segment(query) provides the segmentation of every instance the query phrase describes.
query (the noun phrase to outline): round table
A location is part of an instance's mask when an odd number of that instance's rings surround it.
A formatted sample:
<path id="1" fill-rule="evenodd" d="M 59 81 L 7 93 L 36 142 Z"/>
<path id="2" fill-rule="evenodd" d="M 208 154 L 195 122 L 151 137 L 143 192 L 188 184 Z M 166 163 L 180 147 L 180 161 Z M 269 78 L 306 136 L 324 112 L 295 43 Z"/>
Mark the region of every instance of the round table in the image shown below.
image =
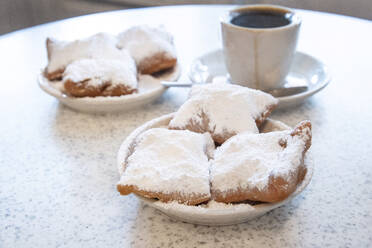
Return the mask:
<path id="1" fill-rule="evenodd" d="M 372 22 L 344 16 L 309 11 L 299 10 L 303 20 L 298 49 L 316 57 L 328 65 L 332 72 L 333 79 L 330 85 L 298 107 L 274 112 L 271 117 L 292 125 L 304 119 L 310 119 L 313 124 L 313 140 L 312 151 L 315 161 L 315 170 L 312 181 L 304 192 L 289 203 L 259 218 L 244 224 L 220 227 L 209 227 L 178 222 L 143 204 L 135 196 L 123 197 L 115 189 L 119 178 L 116 162 L 116 154 L 121 143 L 131 131 L 148 120 L 176 110 L 186 99 L 188 90 L 179 88 L 170 89 L 154 103 L 127 113 L 94 115 L 75 112 L 62 105 L 54 98 L 46 94 L 37 86 L 36 76 L 46 64 L 45 38 L 49 36 L 62 39 L 80 38 L 102 31 L 117 33 L 133 25 L 144 24 L 164 24 L 168 30 L 174 34 L 176 47 L 183 70 L 182 80 L 186 80 L 188 67 L 193 58 L 220 47 L 219 16 L 233 6 L 178 6 L 118 11 L 79 17 L 18 31 L 0 37 L 0 72 L 2 85 L 0 95 L 0 247 L 230 247 L 366 247 L 372 245 L 372 158 L 371 154 L 372 126 L 371 96 L 372 88 L 371 64 L 372 52 Z"/>

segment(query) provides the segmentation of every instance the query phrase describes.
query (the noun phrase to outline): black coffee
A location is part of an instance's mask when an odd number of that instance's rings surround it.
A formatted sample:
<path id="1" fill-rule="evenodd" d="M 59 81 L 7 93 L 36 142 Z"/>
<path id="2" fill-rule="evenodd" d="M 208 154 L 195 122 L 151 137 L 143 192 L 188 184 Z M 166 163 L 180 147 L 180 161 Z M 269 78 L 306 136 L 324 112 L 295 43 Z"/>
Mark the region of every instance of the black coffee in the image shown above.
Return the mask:
<path id="1" fill-rule="evenodd" d="M 244 12 L 238 14 L 232 18 L 231 23 L 239 26 L 251 28 L 272 28 L 284 26 L 290 24 L 292 15 L 291 13 L 282 12 L 278 12 L 267 10 L 256 10 L 254 11 Z"/>

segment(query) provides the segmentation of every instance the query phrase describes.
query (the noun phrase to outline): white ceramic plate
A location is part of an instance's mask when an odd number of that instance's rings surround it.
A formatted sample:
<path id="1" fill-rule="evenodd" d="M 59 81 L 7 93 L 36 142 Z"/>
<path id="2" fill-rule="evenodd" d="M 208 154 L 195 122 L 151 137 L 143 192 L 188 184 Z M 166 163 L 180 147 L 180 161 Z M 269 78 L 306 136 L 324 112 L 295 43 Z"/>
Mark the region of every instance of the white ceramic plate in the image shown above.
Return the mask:
<path id="1" fill-rule="evenodd" d="M 292 66 L 288 76 L 287 75 L 285 87 L 302 86 L 307 86 L 308 90 L 304 92 L 284 97 L 278 97 L 279 103 L 278 108 L 286 108 L 291 106 L 295 106 L 301 103 L 306 99 L 324 88 L 330 81 L 331 77 L 328 69 L 321 61 L 307 54 L 300 52 L 296 52 Z M 205 54 L 194 60 L 190 67 L 189 78 L 195 83 L 206 83 L 211 82 L 214 80 L 229 81 L 228 73 L 224 63 L 223 50 L 216 50 Z"/>
<path id="2" fill-rule="evenodd" d="M 161 85 L 160 81 L 176 81 L 179 77 L 181 73 L 181 68 L 178 63 L 173 70 L 165 73 L 157 77 L 153 77 L 148 75 L 139 75 L 138 93 L 116 97 L 83 97 L 79 98 L 75 97 L 70 97 L 66 95 L 60 90 L 61 82 L 51 82 L 41 74 L 38 75 L 38 83 L 41 89 L 42 89 L 47 93 L 57 98 L 60 102 L 73 109 L 83 112 L 94 113 L 117 112 L 130 110 L 137 107 L 142 106 L 153 101 L 162 95 L 167 88 Z"/>
<path id="3" fill-rule="evenodd" d="M 308 151 L 305 161 L 307 168 L 307 172 L 305 177 L 301 184 L 297 188 L 295 192 L 290 195 L 287 199 L 277 203 L 265 203 L 256 205 L 242 204 L 231 204 L 213 203 L 207 207 L 205 206 L 188 206 L 176 203 L 163 203 L 157 200 L 145 198 L 138 196 L 138 197 L 150 206 L 155 208 L 172 218 L 189 223 L 214 226 L 223 225 L 228 225 L 242 223 L 248 221 L 264 214 L 271 210 L 280 206 L 288 202 L 294 197 L 303 191 L 310 181 L 312 177 L 314 165 L 309 152 Z M 120 175 L 123 171 L 122 163 L 129 154 L 129 148 L 133 143 L 136 137 L 143 132 L 151 128 L 162 127 L 166 127 L 174 114 L 168 114 L 150 121 L 137 128 L 130 134 L 122 144 L 119 150 L 117 159 Z M 284 130 L 289 129 L 289 127 L 283 123 L 278 121 L 268 119 L 265 124 L 262 131 L 264 132 Z"/>

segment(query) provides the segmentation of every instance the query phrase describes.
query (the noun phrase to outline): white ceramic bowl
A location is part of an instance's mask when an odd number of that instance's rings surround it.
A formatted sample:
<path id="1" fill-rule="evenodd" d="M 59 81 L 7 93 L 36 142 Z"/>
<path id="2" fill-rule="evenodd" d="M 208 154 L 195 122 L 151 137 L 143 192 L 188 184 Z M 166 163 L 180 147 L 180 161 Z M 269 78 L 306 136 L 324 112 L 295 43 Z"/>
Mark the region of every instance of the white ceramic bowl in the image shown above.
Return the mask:
<path id="1" fill-rule="evenodd" d="M 298 185 L 296 191 L 283 201 L 276 203 L 264 203 L 256 205 L 242 204 L 229 204 L 215 203 L 207 207 L 197 206 L 188 206 L 176 203 L 163 203 L 154 199 L 150 199 L 139 196 L 137 197 L 150 206 L 155 208 L 172 218 L 189 223 L 214 226 L 225 225 L 229 225 L 241 223 L 248 221 L 264 214 L 271 210 L 276 208 L 288 202 L 294 197 L 303 191 L 310 181 L 312 177 L 314 165 L 309 152 L 307 152 L 305 163 L 307 167 L 307 172 L 305 177 L 301 184 Z M 121 175 L 123 171 L 122 163 L 128 155 L 129 148 L 137 136 L 147 130 L 153 128 L 162 127 L 166 127 L 174 114 L 168 114 L 152 120 L 135 129 L 126 139 L 122 144 L 118 152 L 117 161 Z M 285 130 L 290 128 L 282 122 L 268 119 L 261 131 L 265 132 Z"/>
<path id="2" fill-rule="evenodd" d="M 163 74 L 158 77 L 154 77 L 147 75 L 139 75 L 138 93 L 114 97 L 70 97 L 63 93 L 60 89 L 61 82 L 51 82 L 41 74 L 38 75 L 38 83 L 41 89 L 50 95 L 55 97 L 62 103 L 71 108 L 82 112 L 95 113 L 116 112 L 127 111 L 144 105 L 153 101 L 162 95 L 167 88 L 161 85 L 161 81 L 176 81 L 179 77 L 181 73 L 181 67 L 177 64 L 175 68 L 171 71 Z"/>

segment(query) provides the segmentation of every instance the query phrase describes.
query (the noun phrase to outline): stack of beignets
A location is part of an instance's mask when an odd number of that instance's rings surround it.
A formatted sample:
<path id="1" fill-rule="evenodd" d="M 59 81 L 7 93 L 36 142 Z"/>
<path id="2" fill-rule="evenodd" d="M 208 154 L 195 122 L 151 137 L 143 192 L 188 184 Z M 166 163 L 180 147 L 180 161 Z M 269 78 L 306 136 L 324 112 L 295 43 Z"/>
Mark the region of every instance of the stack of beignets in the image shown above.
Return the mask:
<path id="1" fill-rule="evenodd" d="M 85 39 L 70 42 L 57 40 L 48 38 L 46 43 L 48 56 L 48 64 L 45 70 L 45 75 L 53 84 L 53 81 L 62 81 L 63 86 L 62 91 L 69 96 L 80 97 L 113 96 L 118 96 L 135 93 L 138 90 L 137 73 L 146 74 L 151 74 L 159 72 L 163 70 L 172 68 L 176 65 L 177 61 L 175 50 L 173 43 L 172 36 L 162 28 L 152 28 L 145 26 L 136 26 L 116 36 L 111 35 L 104 33 L 99 33 Z M 147 35 L 145 40 L 141 32 Z"/>
<path id="2" fill-rule="evenodd" d="M 304 162 L 304 157 L 311 144 L 311 123 L 307 121 L 300 122 L 293 130 L 275 131 L 264 133 L 259 133 L 259 128 L 277 104 L 277 100 L 270 95 L 263 92 L 225 83 L 214 83 L 201 86 L 193 86 L 189 98 L 174 115 L 167 128 L 156 128 L 148 130 L 137 137 L 121 166 L 121 178 L 117 186 L 119 192 L 124 195 L 135 193 L 144 197 L 158 199 L 164 202 L 174 201 L 189 205 L 194 205 L 212 200 L 219 202 L 229 203 L 249 201 L 266 202 L 278 202 L 288 197 L 302 181 L 306 173 L 306 166 Z M 213 144 L 217 145 L 216 149 Z"/>

